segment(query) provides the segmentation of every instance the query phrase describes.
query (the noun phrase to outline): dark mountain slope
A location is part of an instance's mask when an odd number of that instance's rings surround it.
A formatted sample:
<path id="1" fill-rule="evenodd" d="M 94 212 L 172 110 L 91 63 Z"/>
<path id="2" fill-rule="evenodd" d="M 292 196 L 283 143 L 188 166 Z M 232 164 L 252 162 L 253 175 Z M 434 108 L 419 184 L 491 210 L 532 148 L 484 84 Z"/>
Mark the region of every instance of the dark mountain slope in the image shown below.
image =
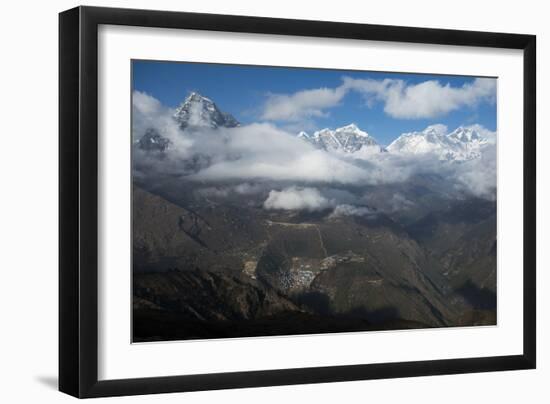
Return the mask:
<path id="1" fill-rule="evenodd" d="M 452 240 L 454 249 L 438 254 L 430 253 L 400 225 L 381 212 L 360 216 L 333 215 L 332 209 L 312 212 L 266 211 L 255 203 L 219 204 L 190 189 L 179 188 L 178 195 L 187 195 L 169 200 L 135 186 L 134 191 L 134 309 L 137 338 L 142 340 L 161 339 L 215 338 L 227 336 L 266 335 L 379 329 L 414 328 L 494 323 L 494 312 L 487 300 L 480 300 L 478 289 L 483 289 L 482 294 L 492 290 L 490 274 L 478 277 L 487 268 L 495 268 L 490 254 L 483 258 L 489 251 L 493 225 L 488 221 L 468 226 L 469 231 Z"/>
<path id="2" fill-rule="evenodd" d="M 471 198 L 472 199 L 462 200 L 451 202 L 445 207 L 431 212 L 419 220 L 408 226 L 407 230 L 412 237 L 427 248 L 434 255 L 440 257 L 453 246 L 454 243 L 479 224 L 496 215 L 496 202 L 484 200 L 483 199 Z M 496 236 L 496 224 L 492 231 Z"/>
<path id="3" fill-rule="evenodd" d="M 241 271 L 243 263 L 243 251 L 255 250 L 258 242 L 266 237 L 265 232 L 251 212 L 240 212 L 238 208 L 205 206 L 199 209 L 179 206 L 140 188 L 133 186 L 133 235 L 134 269 L 138 271 L 160 271 L 175 268 L 184 269 L 197 267 L 209 270 L 223 269 Z"/>
<path id="4" fill-rule="evenodd" d="M 135 274 L 133 282 L 134 286 L 133 313 L 133 342 L 235 337 L 361 331 L 384 329 L 398 329 L 421 328 L 427 325 L 416 322 L 397 319 L 375 324 L 354 313 L 335 316 L 317 313 L 301 308 L 280 294 L 244 276 L 234 275 L 229 276 L 221 272 L 211 272 L 199 270 L 181 272 L 177 271 Z"/>
<path id="5" fill-rule="evenodd" d="M 372 322 L 399 319 L 416 321 L 433 326 L 448 325 L 457 313 L 445 304 L 443 295 L 424 272 L 426 266 L 435 264 L 414 241 L 399 226 L 383 215 L 376 215 L 367 219 L 350 217 L 328 218 L 316 223 L 297 223 L 270 222 L 276 230 L 271 231 L 272 236 L 261 257 L 256 271 L 258 278 L 264 283 L 290 296 L 314 310 L 326 313 L 353 313 Z"/>

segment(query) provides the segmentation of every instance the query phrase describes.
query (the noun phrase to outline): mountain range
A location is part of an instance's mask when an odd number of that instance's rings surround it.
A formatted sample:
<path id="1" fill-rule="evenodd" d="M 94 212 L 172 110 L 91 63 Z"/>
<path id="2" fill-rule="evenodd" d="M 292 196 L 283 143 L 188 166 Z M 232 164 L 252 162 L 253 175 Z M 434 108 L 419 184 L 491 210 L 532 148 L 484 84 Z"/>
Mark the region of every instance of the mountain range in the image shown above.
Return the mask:
<path id="1" fill-rule="evenodd" d="M 400 136 L 387 147 L 387 150 L 393 153 L 412 154 L 424 154 L 429 153 L 434 154 L 442 160 L 450 160 L 461 161 L 468 160 L 480 157 L 483 148 L 492 143 L 489 137 L 483 136 L 479 131 L 472 127 L 459 127 L 449 134 L 446 133 L 446 129 L 440 125 L 432 125 L 422 131 L 405 133 Z"/>
<path id="2" fill-rule="evenodd" d="M 389 152 L 394 154 L 414 156 L 414 155 L 433 154 L 440 160 L 455 161 L 463 161 L 478 158 L 485 147 L 494 143 L 490 135 L 483 133 L 476 126 L 466 127 L 459 127 L 449 133 L 444 125 L 432 125 L 421 131 L 415 131 L 402 134 L 386 147 L 379 144 L 373 136 L 362 130 L 356 124 L 352 123 L 335 129 L 325 128 L 314 132 L 310 134 L 304 131 L 299 132 L 297 137 L 317 148 L 332 152 L 351 154 L 365 157 L 373 154 Z M 212 100 L 193 91 L 175 110 L 172 117 L 181 130 L 198 131 L 202 129 L 233 128 L 241 125 L 231 114 L 221 111 Z M 155 128 L 148 128 L 141 138 L 136 142 L 142 150 L 165 152 L 170 146 L 170 140 L 163 136 Z"/>
<path id="3" fill-rule="evenodd" d="M 483 148 L 491 144 L 491 139 L 483 135 L 474 127 L 459 127 L 449 134 L 443 125 L 432 125 L 421 131 L 404 133 L 386 147 L 381 146 L 373 137 L 353 123 L 333 130 L 326 128 L 315 132 L 311 135 L 303 131 L 299 133 L 298 137 L 324 150 L 348 153 L 357 153 L 366 154 L 386 152 L 405 155 L 412 155 L 433 154 L 441 160 L 461 161 L 479 158 Z"/>
<path id="4" fill-rule="evenodd" d="M 241 126 L 235 118 L 220 110 L 212 100 L 193 92 L 166 118 L 179 137 L 197 147 L 179 148 L 178 140 L 161 125 L 146 127 L 134 146 L 140 149 L 133 156 L 134 170 L 132 196 L 133 341 L 148 341 L 297 334 L 496 324 L 496 200 L 456 190 L 448 171 L 439 170 L 442 166 L 463 169 L 473 163 L 495 142 L 491 134 L 476 126 L 460 127 L 450 133 L 441 125 L 433 125 L 422 131 L 404 133 L 385 148 L 355 124 L 292 135 L 273 130 L 275 138 L 282 138 L 286 148 L 275 148 L 274 154 L 328 156 L 328 160 L 307 160 L 303 168 L 324 169 L 323 162 L 344 161 L 371 173 L 377 170 L 375 160 L 397 162 L 396 168 L 380 164 L 380 178 L 390 175 L 389 170 L 402 171 L 409 160 L 435 162 L 436 170 L 414 172 L 402 180 L 362 182 L 295 180 L 290 177 L 269 176 L 196 178 L 192 175 L 221 163 L 221 175 L 236 162 L 246 175 L 251 169 L 251 154 L 260 169 L 266 166 L 265 149 L 273 150 L 273 143 L 258 140 L 256 129 L 270 125 L 253 126 L 244 137 L 245 126 L 235 131 L 236 147 L 230 142 L 231 133 L 222 129 Z M 170 153 L 181 153 L 182 158 L 171 158 Z"/>
<path id="5" fill-rule="evenodd" d="M 368 149 L 374 152 L 381 152 L 385 150 L 379 145 L 375 139 L 366 132 L 361 130 L 358 126 L 353 123 L 333 130 L 326 128 L 315 132 L 311 135 L 303 131 L 298 134 L 298 137 L 310 143 L 316 147 L 326 150 L 333 151 L 340 151 L 348 153 L 354 153 L 363 149 Z"/>

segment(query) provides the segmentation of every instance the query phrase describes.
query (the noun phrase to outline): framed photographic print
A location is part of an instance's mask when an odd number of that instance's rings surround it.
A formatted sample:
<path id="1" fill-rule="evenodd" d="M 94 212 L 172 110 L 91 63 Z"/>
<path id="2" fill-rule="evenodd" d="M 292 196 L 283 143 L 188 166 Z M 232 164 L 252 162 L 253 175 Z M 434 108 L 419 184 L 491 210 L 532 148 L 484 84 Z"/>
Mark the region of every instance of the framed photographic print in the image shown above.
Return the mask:
<path id="1" fill-rule="evenodd" d="M 523 369 L 535 368 L 535 121 L 535 36 L 524 35 L 156 11 L 80 7 L 60 13 L 60 390 L 78 398 Z"/>

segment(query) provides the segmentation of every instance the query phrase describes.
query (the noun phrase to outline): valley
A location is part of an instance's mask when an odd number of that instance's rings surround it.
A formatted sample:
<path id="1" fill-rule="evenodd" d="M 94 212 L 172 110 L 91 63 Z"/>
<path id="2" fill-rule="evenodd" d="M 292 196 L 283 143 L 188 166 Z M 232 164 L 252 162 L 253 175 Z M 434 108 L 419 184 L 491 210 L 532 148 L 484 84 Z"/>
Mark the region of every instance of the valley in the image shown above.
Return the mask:
<path id="1" fill-rule="evenodd" d="M 344 217 L 331 219 L 330 211 L 303 216 L 284 213 L 265 213 L 259 202 L 256 208 L 223 207 L 203 201 L 186 208 L 135 186 L 134 191 L 134 315 L 137 320 L 134 337 L 136 341 L 154 340 L 159 318 L 165 319 L 162 339 L 214 338 L 229 336 L 272 335 L 280 333 L 337 332 L 362 330 L 495 324 L 496 293 L 496 258 L 488 242 L 495 229 L 487 223 L 443 225 L 446 234 L 455 233 L 444 240 L 437 231 L 430 230 L 431 238 L 414 226 L 408 230 L 382 213 L 370 218 Z M 489 232 L 487 242 L 478 239 L 483 232 Z M 144 320 L 154 315 L 156 320 L 149 323 Z"/>
<path id="2" fill-rule="evenodd" d="M 450 133 L 437 124 L 420 131 L 405 133 L 385 147 L 353 123 L 339 128 L 289 134 L 267 125 L 242 126 L 235 118 L 219 109 L 213 101 L 193 91 L 160 125 L 148 125 L 133 145 L 132 234 L 133 308 L 133 342 L 404 329 L 496 325 L 497 260 L 495 181 L 491 169 L 494 138 L 475 127 L 460 127 Z"/>

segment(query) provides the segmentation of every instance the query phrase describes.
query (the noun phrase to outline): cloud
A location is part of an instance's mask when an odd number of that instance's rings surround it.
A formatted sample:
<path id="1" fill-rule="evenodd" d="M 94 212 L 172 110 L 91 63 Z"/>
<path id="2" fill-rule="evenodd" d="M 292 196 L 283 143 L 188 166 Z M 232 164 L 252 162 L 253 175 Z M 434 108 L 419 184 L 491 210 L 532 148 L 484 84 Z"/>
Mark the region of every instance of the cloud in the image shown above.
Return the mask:
<path id="1" fill-rule="evenodd" d="M 415 84 L 408 84 L 404 80 L 392 79 L 377 80 L 369 79 L 356 79 L 344 76 L 342 88 L 360 92 L 365 98 L 367 104 L 372 106 L 376 102 L 384 102 L 384 112 L 395 118 L 406 119 L 422 119 L 439 117 L 464 107 L 473 107 L 482 102 L 494 102 L 496 95 L 496 79 L 477 78 L 472 82 L 466 83 L 459 87 L 452 87 L 449 83 L 443 84 L 436 80 L 430 80 Z"/>
<path id="2" fill-rule="evenodd" d="M 274 190 L 270 191 L 268 198 L 265 201 L 263 205 L 265 209 L 272 210 L 307 210 L 312 211 L 326 209 L 330 204 L 329 200 L 322 196 L 318 190 L 314 188 L 309 188 L 289 187 L 280 191 Z"/>
<path id="3" fill-rule="evenodd" d="M 250 195 L 257 194 L 261 192 L 262 192 L 263 188 L 260 184 L 248 183 L 237 184 L 234 188 L 233 186 L 234 191 L 238 194 L 245 195 Z"/>
<path id="4" fill-rule="evenodd" d="M 454 167 L 453 178 L 456 182 L 456 189 L 481 198 L 492 200 L 496 200 L 497 172 L 497 154 L 496 145 L 490 143 L 483 151 L 480 158 L 467 161 Z"/>
<path id="5" fill-rule="evenodd" d="M 148 128 L 153 128 L 170 141 L 170 146 L 162 158 L 155 154 L 149 154 L 135 146 L 133 162 L 134 173 L 139 180 L 148 178 L 155 187 L 158 179 L 171 178 L 194 183 L 193 187 L 205 189 L 205 195 L 211 198 L 229 197 L 235 199 L 249 197 L 267 208 L 286 205 L 286 201 L 293 201 L 306 209 L 321 206 L 297 201 L 313 195 L 311 189 L 315 189 L 324 200 L 324 206 L 351 205 L 361 204 L 353 195 L 364 193 L 363 188 L 369 186 L 406 184 L 416 178 L 440 178 L 438 185 L 440 194 L 464 193 L 492 199 L 496 192 L 496 142 L 490 142 L 481 151 L 481 157 L 474 160 L 459 163 L 440 160 L 438 156 L 427 153 L 420 155 L 390 153 L 336 153 L 319 149 L 274 125 L 265 123 L 245 125 L 235 128 L 202 129 L 198 131 L 182 130 L 172 118 L 173 111 L 164 107 L 153 98 L 143 93 L 134 92 L 135 97 L 132 128 L 136 137 L 142 136 Z M 403 209 L 408 207 L 407 201 L 397 197 L 385 203 Z M 478 125 L 474 129 L 496 140 L 496 134 Z M 433 125 L 438 132 L 447 133 L 447 128 L 443 125 Z"/>
<path id="6" fill-rule="evenodd" d="M 304 90 L 291 94 L 270 94 L 263 108 L 261 118 L 266 120 L 297 121 L 312 117 L 317 117 L 326 116 L 325 110 L 338 105 L 348 90 L 340 86 L 336 88 L 323 88 Z"/>
<path id="7" fill-rule="evenodd" d="M 136 111 L 144 115 L 153 115 L 157 114 L 164 109 L 160 101 L 144 92 L 134 91 L 132 98 L 132 104 Z"/>
<path id="8" fill-rule="evenodd" d="M 234 180 L 243 181 L 261 179 L 282 181 L 329 182 L 352 183 L 368 177 L 368 173 L 363 169 L 349 162 L 345 161 L 322 150 L 317 149 L 292 134 L 287 133 L 267 124 L 255 124 L 237 128 L 225 129 L 220 129 L 210 134 L 202 133 L 201 137 L 213 140 L 207 145 L 196 142 L 195 146 L 197 150 L 213 155 L 212 164 L 199 172 L 194 174 L 189 178 L 197 181 L 220 180 Z M 214 142 L 218 138 L 218 145 Z"/>
<path id="9" fill-rule="evenodd" d="M 478 78 L 459 87 L 453 87 L 450 83 L 444 84 L 437 80 L 429 80 L 415 84 L 409 84 L 405 81 L 400 79 L 386 79 L 380 80 L 343 77 L 341 85 L 334 88 L 323 88 L 302 90 L 291 94 L 269 94 L 260 117 L 265 120 L 276 121 L 297 122 L 306 121 L 311 118 L 328 116 L 328 109 L 336 107 L 351 90 L 362 94 L 368 106 L 372 107 L 376 102 L 384 102 L 384 111 L 393 118 L 406 119 L 423 119 L 440 117 L 464 107 L 474 107 L 483 102 L 494 102 L 496 98 L 496 79 Z"/>
<path id="10" fill-rule="evenodd" d="M 432 131 L 433 131 L 439 134 L 444 135 L 448 134 L 448 128 L 446 125 L 442 124 L 431 124 L 433 125 L 428 125 L 424 130 L 425 132 Z"/>
<path id="11" fill-rule="evenodd" d="M 170 141 L 173 149 L 177 149 L 179 154 L 183 152 L 191 147 L 192 143 L 190 137 L 181 136 L 181 131 L 177 123 L 173 118 L 173 110 L 164 106 L 155 98 L 143 92 L 138 91 L 134 91 L 132 95 L 132 137 L 134 141 L 139 140 L 145 133 L 148 129 L 153 128 L 162 136 Z"/>
<path id="12" fill-rule="evenodd" d="M 365 216 L 374 213 L 369 209 L 365 207 L 346 204 L 342 204 L 336 206 L 333 211 L 328 218 L 335 218 L 345 216 Z"/>

